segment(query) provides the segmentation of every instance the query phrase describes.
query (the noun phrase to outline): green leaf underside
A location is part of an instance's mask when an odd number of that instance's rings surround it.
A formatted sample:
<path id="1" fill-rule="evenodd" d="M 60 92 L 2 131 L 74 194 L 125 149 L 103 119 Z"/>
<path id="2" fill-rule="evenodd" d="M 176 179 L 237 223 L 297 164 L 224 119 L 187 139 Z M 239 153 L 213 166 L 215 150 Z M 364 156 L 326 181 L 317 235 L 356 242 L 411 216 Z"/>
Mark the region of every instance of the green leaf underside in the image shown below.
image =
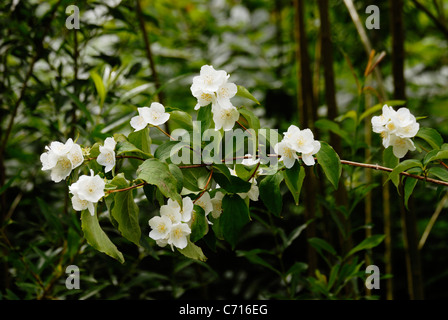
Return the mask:
<path id="1" fill-rule="evenodd" d="M 112 242 L 106 234 L 102 229 L 100 225 L 96 214 L 92 216 L 88 210 L 81 211 L 81 225 L 85 238 L 90 245 L 97 250 L 106 254 L 117 260 L 122 263 L 125 261 L 123 255 Z"/>

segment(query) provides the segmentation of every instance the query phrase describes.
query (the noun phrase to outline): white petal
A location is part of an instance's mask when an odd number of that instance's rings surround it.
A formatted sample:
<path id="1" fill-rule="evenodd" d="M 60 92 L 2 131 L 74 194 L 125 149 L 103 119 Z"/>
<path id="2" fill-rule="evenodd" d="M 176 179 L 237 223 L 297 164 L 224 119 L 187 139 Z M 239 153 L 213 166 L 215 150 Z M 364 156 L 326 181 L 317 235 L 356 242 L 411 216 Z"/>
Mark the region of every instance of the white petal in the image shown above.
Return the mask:
<path id="1" fill-rule="evenodd" d="M 71 149 L 68 153 L 67 156 L 70 161 L 71 161 L 73 168 L 75 168 L 81 165 L 84 161 L 84 159 L 81 147 L 77 144 L 73 144 L 72 148 Z"/>
<path id="2" fill-rule="evenodd" d="M 143 117 L 139 115 L 139 116 L 132 117 L 130 123 L 131 127 L 132 127 L 137 131 L 144 129 L 147 125 L 147 123 Z"/>
<path id="3" fill-rule="evenodd" d="M 302 159 L 305 164 L 309 166 L 311 166 L 315 164 L 315 162 L 314 158 L 312 154 L 302 154 Z"/>
<path id="4" fill-rule="evenodd" d="M 72 170 L 72 164 L 70 160 L 66 157 L 59 157 L 59 158 L 56 164 L 51 170 L 51 179 L 55 182 L 59 182 L 69 176 Z"/>

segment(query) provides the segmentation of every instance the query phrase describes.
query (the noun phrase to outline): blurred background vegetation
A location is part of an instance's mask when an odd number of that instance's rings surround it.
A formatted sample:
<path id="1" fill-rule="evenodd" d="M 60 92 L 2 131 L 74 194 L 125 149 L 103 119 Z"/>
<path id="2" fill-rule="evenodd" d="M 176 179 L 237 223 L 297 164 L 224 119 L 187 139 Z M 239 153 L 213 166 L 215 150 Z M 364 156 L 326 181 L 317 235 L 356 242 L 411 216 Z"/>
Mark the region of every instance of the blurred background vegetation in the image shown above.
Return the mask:
<path id="1" fill-rule="evenodd" d="M 168 106 L 192 112 L 195 102 L 190 92 L 191 79 L 205 63 L 231 73 L 231 81 L 244 86 L 261 102 L 260 106 L 243 102 L 259 116 L 262 126 L 285 131 L 290 124 L 314 127 L 314 120 L 324 119 L 339 120 L 342 130 L 349 125 L 350 111 L 359 108 L 358 80 L 362 79 L 369 60 L 366 38 L 372 50 L 386 54 L 365 83 L 373 89 L 366 102 L 367 107 L 392 99 L 406 100 L 406 105 L 415 116 L 427 116 L 420 121 L 421 126 L 436 128 L 444 138 L 448 137 L 448 5 L 442 0 L 389 1 L 215 0 L 134 0 L 74 1 L 5 0 L 0 5 L 0 228 L 0 299 L 199 299 L 326 298 L 434 299 L 447 298 L 448 273 L 447 242 L 448 219 L 444 205 L 444 190 L 422 184 L 417 185 L 410 205 L 416 232 L 405 247 L 400 201 L 394 189 L 384 194 L 381 174 L 355 171 L 357 181 L 375 184 L 373 189 L 351 193 L 350 200 L 360 198 L 350 217 L 353 241 L 360 242 L 368 232 L 387 235 L 387 240 L 365 259 L 379 266 L 383 276 L 380 290 L 366 291 L 361 281 L 345 276 L 350 285 L 331 293 L 320 287 L 319 282 L 326 282 L 331 270 L 307 244 L 306 238 L 320 236 L 338 248 L 338 229 L 330 216 L 342 198 L 329 192 L 305 193 L 303 203 L 296 207 L 291 196 L 285 195 L 282 219 L 271 216 L 258 201 L 251 209 L 252 222 L 247 225 L 235 251 L 224 244 L 213 246 L 201 245 L 208 260 L 204 262 L 193 261 L 152 244 L 138 248 L 115 234 L 106 214 L 101 216 L 102 227 L 125 255 L 126 261 L 123 265 L 92 249 L 83 239 L 78 213 L 71 208 L 67 183 L 54 184 L 41 169 L 40 155 L 51 141 L 79 137 L 78 144 L 91 145 L 115 133 L 130 133 L 129 121 L 138 108 L 157 100 Z M 370 163 L 382 162 L 380 137 L 366 137 L 372 143 L 371 154 L 363 147 L 354 155 L 346 141 L 333 136 L 341 158 Z M 81 273 L 81 290 L 67 290 L 65 267 L 77 264 Z M 408 246 L 415 247 L 439 204 L 442 210 L 423 247 L 412 255 Z M 380 11 L 380 29 L 365 30 L 366 6 L 376 4 Z M 141 231 L 149 233 L 147 221 L 156 211 L 140 196 Z M 80 29 L 67 29 L 66 20 L 72 12 L 65 9 L 73 4 L 79 7 Z M 329 141 L 330 135 L 324 125 L 315 125 L 320 140 Z M 309 122 L 304 124 L 305 96 L 312 100 Z M 361 37 L 355 18 L 347 8 L 353 4 L 366 37 Z M 301 227 L 310 221 L 310 198 L 314 198 L 313 229 Z M 418 277 L 409 276 L 409 258 L 417 267 Z M 328 15 L 326 28 L 322 18 L 325 11 Z M 401 60 L 403 80 L 398 77 Z M 165 138 L 155 135 L 154 144 Z M 98 74 L 102 86 L 93 80 Z M 330 60 L 333 75 L 328 73 Z M 389 216 L 385 218 L 385 202 Z M 400 57 L 400 42 L 404 49 Z"/>

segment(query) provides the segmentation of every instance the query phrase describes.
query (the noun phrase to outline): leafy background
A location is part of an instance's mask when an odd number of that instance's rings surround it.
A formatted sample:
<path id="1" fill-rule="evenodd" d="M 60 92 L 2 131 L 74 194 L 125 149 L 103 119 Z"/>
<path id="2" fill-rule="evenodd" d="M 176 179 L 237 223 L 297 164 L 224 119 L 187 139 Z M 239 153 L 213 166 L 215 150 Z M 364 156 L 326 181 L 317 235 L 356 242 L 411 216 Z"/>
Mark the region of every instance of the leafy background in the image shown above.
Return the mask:
<path id="1" fill-rule="evenodd" d="M 331 270 L 321 258 L 318 273 L 307 275 L 307 240 L 304 234 L 306 222 L 302 203 L 296 206 L 293 198 L 282 185 L 283 207 L 281 218 L 271 215 L 260 201 L 251 206 L 252 221 L 245 228 L 235 250 L 224 244 L 217 244 L 216 251 L 202 244 L 207 262 L 189 260 L 175 252 L 152 245 L 138 247 L 120 237 L 105 214 L 99 216 L 102 227 L 124 254 L 126 262 L 122 264 L 96 251 L 85 242 L 80 226 L 80 215 L 72 210 L 65 183 L 54 184 L 41 169 L 39 156 L 51 141 L 79 137 L 78 143 L 89 145 L 102 141 L 113 133 L 130 133 L 129 121 L 138 108 L 158 99 L 167 106 L 192 113 L 195 102 L 189 90 L 192 78 L 204 64 L 210 64 L 231 74 L 232 81 L 245 87 L 260 101 L 260 106 L 240 100 L 258 116 L 262 125 L 284 131 L 291 124 L 298 124 L 296 46 L 293 2 L 284 0 L 140 1 L 140 11 L 136 1 L 79 1 L 80 30 L 70 30 L 65 27 L 70 1 L 3 1 L 0 5 L 0 51 L 1 151 L 0 156 L 1 192 L 1 299 L 187 299 L 336 298 L 390 298 L 385 289 L 386 278 L 393 278 L 392 298 L 409 299 L 399 202 L 394 192 L 390 199 L 392 223 L 393 273 L 383 278 L 381 290 L 365 293 L 360 274 L 366 268 L 345 270 L 345 278 L 331 278 Z M 446 6 L 438 0 L 423 5 L 437 18 L 439 25 L 414 1 L 406 1 L 403 8 L 406 56 L 405 67 L 407 106 L 416 116 L 427 116 L 419 122 L 423 126 L 437 128 L 443 137 L 447 137 L 448 65 Z M 358 108 L 358 95 L 354 73 L 362 75 L 368 60 L 355 27 L 343 1 L 330 1 L 336 93 L 340 116 Z M 447 218 L 443 209 L 421 252 L 425 299 L 446 298 L 447 273 L 446 242 Z M 393 96 L 389 2 L 355 1 L 362 22 L 366 17 L 365 6 L 377 3 L 381 13 L 381 28 L 366 31 L 376 52 L 386 51 L 386 58 L 379 64 L 387 93 Z M 305 15 L 309 51 L 319 106 L 317 113 L 320 119 L 325 119 L 324 79 L 318 58 L 319 14 L 317 5 L 307 3 Z M 419 234 L 421 235 L 444 193 L 429 185 L 417 184 L 412 202 Z M 381 174 L 373 176 L 375 184 L 372 190 L 356 189 L 351 196 L 361 199 L 370 191 L 372 198 L 372 232 L 380 235 L 383 231 Z M 365 239 L 364 201 L 359 201 L 353 208 L 351 219 L 355 244 Z M 134 196 L 140 209 L 140 224 L 143 233 L 149 233 L 147 222 L 158 210 L 140 192 Z M 79 266 L 81 273 L 81 290 L 67 290 L 65 268 L 71 264 Z M 378 137 L 373 137 L 372 159 L 366 159 L 361 152 L 353 160 L 381 159 L 381 145 Z M 347 280 L 350 284 L 332 295 L 324 288 L 330 280 L 335 282 Z M 372 260 L 384 271 L 383 243 L 371 255 Z M 330 221 L 330 229 L 337 230 L 332 221 L 324 219 L 323 211 L 318 211 L 319 235 L 326 232 L 322 221 Z M 320 207 L 335 205 L 329 192 L 326 197 L 317 196 Z M 314 239 L 314 246 L 329 254 L 331 260 L 334 249 Z M 151 135 L 154 148 L 166 138 L 152 131 Z M 349 158 L 351 146 L 344 143 L 341 158 Z M 362 181 L 366 172 L 355 171 L 356 181 Z M 328 140 L 328 131 L 322 129 L 321 140 Z M 340 126 L 351 126 L 345 119 Z M 147 42 L 140 22 L 144 23 Z M 376 88 L 379 84 L 373 81 L 369 84 Z"/>

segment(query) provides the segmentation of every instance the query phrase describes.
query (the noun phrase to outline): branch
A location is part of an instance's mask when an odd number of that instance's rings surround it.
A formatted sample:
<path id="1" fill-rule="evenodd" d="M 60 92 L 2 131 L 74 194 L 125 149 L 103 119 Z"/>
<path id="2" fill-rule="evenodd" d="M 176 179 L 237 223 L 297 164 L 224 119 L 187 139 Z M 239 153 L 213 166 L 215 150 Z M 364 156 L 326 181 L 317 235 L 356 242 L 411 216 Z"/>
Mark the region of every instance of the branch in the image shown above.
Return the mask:
<path id="1" fill-rule="evenodd" d="M 412 0 L 413 4 L 419 9 L 423 11 L 434 23 L 437 28 L 448 38 L 448 27 L 441 22 L 437 17 L 422 4 L 417 0 Z"/>

